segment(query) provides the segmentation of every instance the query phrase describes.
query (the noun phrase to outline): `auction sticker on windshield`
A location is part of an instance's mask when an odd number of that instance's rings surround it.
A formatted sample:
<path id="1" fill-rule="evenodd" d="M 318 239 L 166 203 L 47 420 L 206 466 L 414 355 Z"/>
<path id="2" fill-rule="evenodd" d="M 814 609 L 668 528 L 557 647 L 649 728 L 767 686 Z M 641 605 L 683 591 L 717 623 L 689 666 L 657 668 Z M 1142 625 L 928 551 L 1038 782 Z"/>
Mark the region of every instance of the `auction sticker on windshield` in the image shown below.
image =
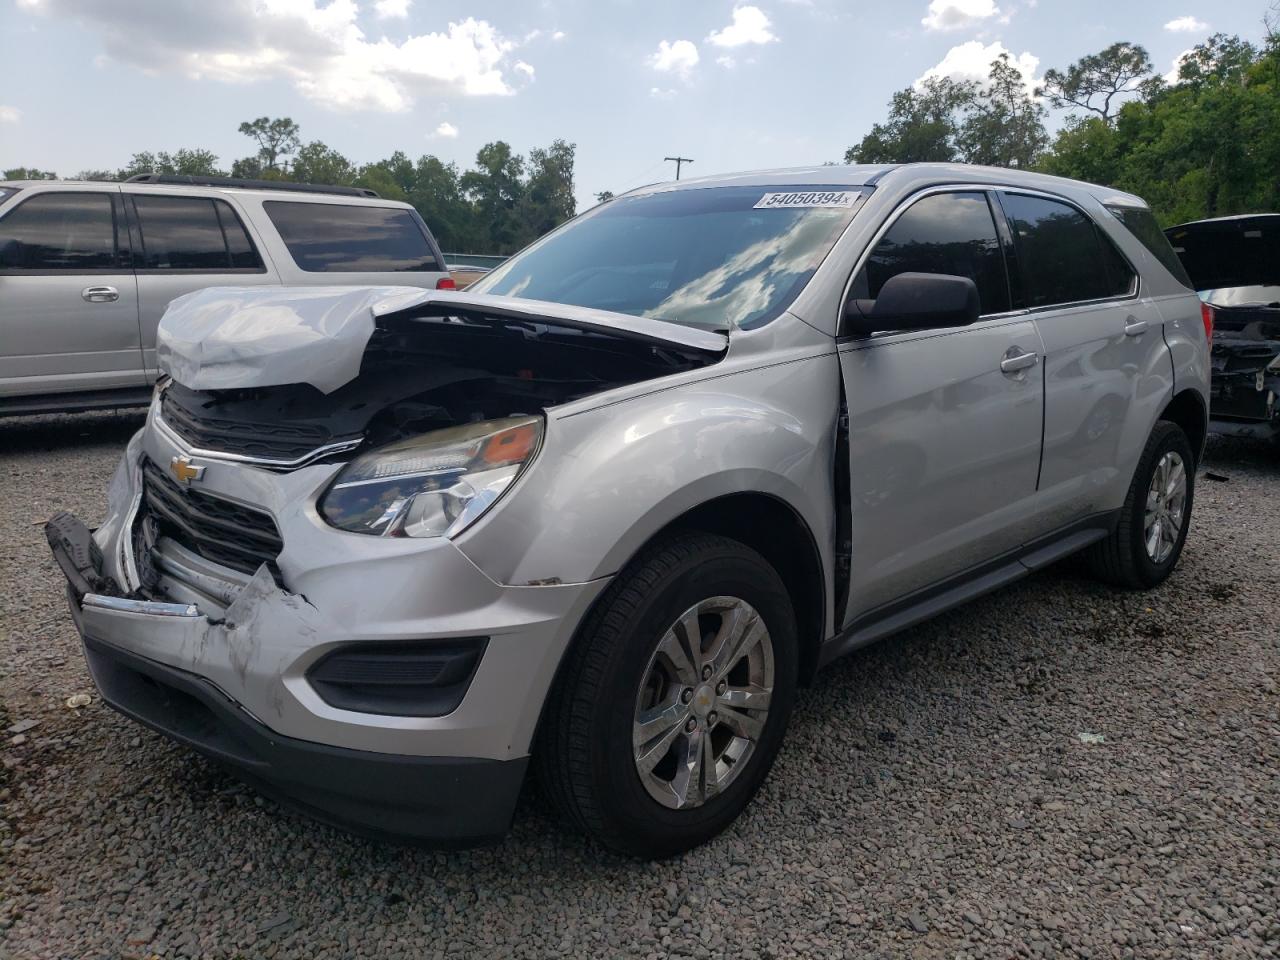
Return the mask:
<path id="1" fill-rule="evenodd" d="M 755 209 L 768 208 L 846 208 L 854 206 L 860 195 L 857 191 L 831 191 L 823 192 L 805 191 L 807 192 L 766 193 L 754 205 Z"/>

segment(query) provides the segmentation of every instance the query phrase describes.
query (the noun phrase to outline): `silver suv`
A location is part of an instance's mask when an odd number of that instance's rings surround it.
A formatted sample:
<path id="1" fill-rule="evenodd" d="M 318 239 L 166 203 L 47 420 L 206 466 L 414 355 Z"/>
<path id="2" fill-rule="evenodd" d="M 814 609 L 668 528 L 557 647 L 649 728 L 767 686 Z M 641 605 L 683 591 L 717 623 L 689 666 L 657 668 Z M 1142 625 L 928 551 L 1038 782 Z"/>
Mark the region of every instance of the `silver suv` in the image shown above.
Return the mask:
<path id="1" fill-rule="evenodd" d="M 217 178 L 143 175 L 123 183 L 35 181 L 0 182 L 0 415 L 146 404 L 157 375 L 155 335 L 159 319 L 173 298 L 209 286 L 264 286 L 330 284 L 407 284 L 419 287 L 453 286 L 434 237 L 410 205 L 381 199 L 371 190 Z"/>
<path id="2" fill-rule="evenodd" d="M 456 843 L 498 838 L 507 828 L 530 763 L 567 819 L 615 849 L 639 856 L 667 856 L 707 840 L 731 823 L 759 788 L 779 749 L 798 687 L 835 658 L 1081 550 L 1102 580 L 1127 588 L 1152 588 L 1171 573 L 1187 534 L 1206 421 L 1209 347 L 1197 297 L 1170 270 L 1166 242 L 1140 199 L 1101 187 L 1019 172 L 965 166 L 918 165 L 770 171 L 652 186 L 602 204 L 529 247 L 465 293 L 387 289 L 203 291 L 176 303 L 160 324 L 161 385 L 111 484 L 108 515 L 94 534 L 66 513 L 47 525 L 94 680 L 107 702 L 318 816 L 356 829 Z"/>

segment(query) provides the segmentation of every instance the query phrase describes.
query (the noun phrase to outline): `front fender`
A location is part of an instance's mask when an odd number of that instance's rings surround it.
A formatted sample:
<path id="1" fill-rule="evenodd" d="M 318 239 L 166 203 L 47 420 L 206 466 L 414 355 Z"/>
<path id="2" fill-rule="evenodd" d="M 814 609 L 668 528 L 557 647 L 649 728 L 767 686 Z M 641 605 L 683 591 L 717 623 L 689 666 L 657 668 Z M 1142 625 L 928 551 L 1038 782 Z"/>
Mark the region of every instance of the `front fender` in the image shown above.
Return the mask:
<path id="1" fill-rule="evenodd" d="M 489 576 L 501 583 L 517 585 L 549 581 L 584 582 L 616 573 L 648 540 L 691 508 L 725 495 L 752 491 L 772 495 L 790 505 L 813 532 L 829 579 L 834 526 L 832 457 L 840 388 L 838 358 L 829 353 L 739 372 L 557 418 L 551 411 L 543 451 L 502 504 L 456 541 L 459 548 Z"/>

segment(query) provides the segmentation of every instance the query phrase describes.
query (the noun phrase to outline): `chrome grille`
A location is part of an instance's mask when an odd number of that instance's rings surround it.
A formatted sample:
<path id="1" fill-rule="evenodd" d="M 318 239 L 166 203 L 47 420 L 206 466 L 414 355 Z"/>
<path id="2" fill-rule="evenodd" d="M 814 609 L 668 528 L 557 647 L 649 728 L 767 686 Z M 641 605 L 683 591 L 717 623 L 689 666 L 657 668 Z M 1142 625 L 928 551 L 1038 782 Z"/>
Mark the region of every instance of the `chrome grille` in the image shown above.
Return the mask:
<path id="1" fill-rule="evenodd" d="M 276 559 L 284 546 L 278 530 L 270 514 L 205 493 L 182 487 L 153 461 L 146 459 L 142 460 L 143 508 L 154 520 L 161 535 L 170 537 L 184 547 L 211 561 L 251 575 L 265 562 L 278 581 L 280 577 Z"/>

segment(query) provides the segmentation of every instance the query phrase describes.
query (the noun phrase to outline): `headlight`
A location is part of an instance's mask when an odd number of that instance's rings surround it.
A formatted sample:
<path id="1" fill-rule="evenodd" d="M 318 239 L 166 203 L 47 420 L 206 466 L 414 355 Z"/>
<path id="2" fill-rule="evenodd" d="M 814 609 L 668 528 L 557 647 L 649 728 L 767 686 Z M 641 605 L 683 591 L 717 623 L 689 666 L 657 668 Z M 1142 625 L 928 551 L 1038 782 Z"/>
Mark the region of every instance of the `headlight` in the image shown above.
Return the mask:
<path id="1" fill-rule="evenodd" d="M 485 512 L 511 484 L 540 447 L 543 421 L 536 417 L 513 417 L 439 430 L 374 450 L 353 460 L 338 475 L 319 503 L 319 511 L 329 524 L 346 531 L 381 536 L 437 537 L 457 535 Z"/>

